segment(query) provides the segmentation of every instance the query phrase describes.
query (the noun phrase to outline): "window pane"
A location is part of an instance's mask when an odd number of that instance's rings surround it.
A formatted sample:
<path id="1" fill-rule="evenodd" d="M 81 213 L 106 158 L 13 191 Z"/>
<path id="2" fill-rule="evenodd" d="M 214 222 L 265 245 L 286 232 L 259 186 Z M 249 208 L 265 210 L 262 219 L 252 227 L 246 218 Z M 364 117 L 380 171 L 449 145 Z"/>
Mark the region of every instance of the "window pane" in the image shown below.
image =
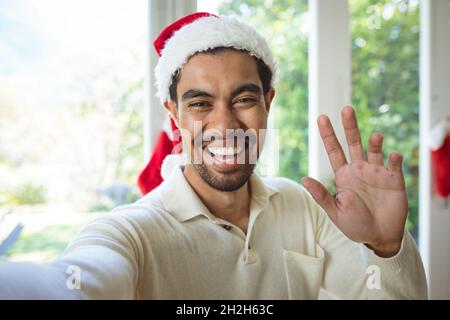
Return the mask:
<path id="1" fill-rule="evenodd" d="M 382 1 L 360 0 L 350 0 L 351 18 L 352 56 L 352 84 L 353 103 L 356 108 L 364 141 L 367 141 L 372 131 L 377 131 L 385 135 L 384 146 L 384 154 L 394 151 L 398 151 L 404 154 L 404 168 L 409 200 L 409 216 L 407 226 L 417 239 L 418 207 L 418 142 L 419 125 L 418 121 L 419 107 L 419 4 L 417 0 L 390 0 Z"/>
<path id="2" fill-rule="evenodd" d="M 35 260 L 49 260 L 62 250 L 80 226 L 97 212 L 109 210 L 114 206 L 132 201 L 139 195 L 135 186 L 137 174 L 144 165 L 142 157 L 143 85 L 146 56 L 146 1 L 67 0 L 63 1 L 39 0 L 0 1 L 0 215 L 12 211 L 0 224 L 0 242 L 17 222 L 25 224 L 24 230 L 10 252 L 13 258 L 30 251 L 43 253 Z"/>

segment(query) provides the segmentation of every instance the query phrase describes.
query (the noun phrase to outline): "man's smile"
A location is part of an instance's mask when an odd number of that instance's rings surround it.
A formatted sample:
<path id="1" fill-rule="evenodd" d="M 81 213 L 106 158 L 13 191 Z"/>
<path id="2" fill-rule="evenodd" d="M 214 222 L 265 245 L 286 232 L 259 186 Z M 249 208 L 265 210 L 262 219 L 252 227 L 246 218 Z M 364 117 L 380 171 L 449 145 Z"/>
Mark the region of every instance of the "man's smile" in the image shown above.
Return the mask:
<path id="1" fill-rule="evenodd" d="M 248 149 L 249 143 L 245 140 L 234 140 L 230 139 L 228 140 L 216 140 L 208 142 L 203 145 L 202 152 L 203 156 L 202 158 L 205 164 L 212 166 L 215 170 L 220 172 L 225 173 L 233 171 L 241 164 L 246 164 L 246 154 L 248 153 L 249 147 Z"/>

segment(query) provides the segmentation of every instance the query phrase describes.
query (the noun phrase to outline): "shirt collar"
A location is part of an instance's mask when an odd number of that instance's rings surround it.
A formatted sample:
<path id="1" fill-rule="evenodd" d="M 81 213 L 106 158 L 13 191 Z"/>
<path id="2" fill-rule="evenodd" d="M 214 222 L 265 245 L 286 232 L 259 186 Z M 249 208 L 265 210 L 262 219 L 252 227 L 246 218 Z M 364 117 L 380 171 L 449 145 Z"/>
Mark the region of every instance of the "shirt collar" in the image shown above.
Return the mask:
<path id="1" fill-rule="evenodd" d="M 181 167 L 176 167 L 168 178 L 161 187 L 162 196 L 161 198 L 165 209 L 181 222 L 183 222 L 198 216 L 202 215 L 215 222 L 216 218 L 207 208 L 190 185 L 184 175 Z M 250 178 L 251 200 L 250 211 L 262 211 L 268 205 L 270 197 L 278 192 L 278 189 L 265 183 L 255 172 Z"/>

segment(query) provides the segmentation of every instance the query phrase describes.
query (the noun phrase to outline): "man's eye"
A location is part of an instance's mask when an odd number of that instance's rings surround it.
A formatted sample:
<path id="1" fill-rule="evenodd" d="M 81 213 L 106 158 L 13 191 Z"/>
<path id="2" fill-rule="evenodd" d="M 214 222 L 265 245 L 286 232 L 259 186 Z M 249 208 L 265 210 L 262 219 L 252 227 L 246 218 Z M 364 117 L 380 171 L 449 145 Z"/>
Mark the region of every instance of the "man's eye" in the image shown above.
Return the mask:
<path id="1" fill-rule="evenodd" d="M 209 103 L 205 102 L 194 102 L 189 104 L 189 107 L 197 108 L 208 107 L 209 105 Z"/>
<path id="2" fill-rule="evenodd" d="M 235 103 L 242 104 L 246 104 L 255 103 L 256 101 L 256 99 L 252 98 L 241 98 L 237 100 L 236 99 Z"/>

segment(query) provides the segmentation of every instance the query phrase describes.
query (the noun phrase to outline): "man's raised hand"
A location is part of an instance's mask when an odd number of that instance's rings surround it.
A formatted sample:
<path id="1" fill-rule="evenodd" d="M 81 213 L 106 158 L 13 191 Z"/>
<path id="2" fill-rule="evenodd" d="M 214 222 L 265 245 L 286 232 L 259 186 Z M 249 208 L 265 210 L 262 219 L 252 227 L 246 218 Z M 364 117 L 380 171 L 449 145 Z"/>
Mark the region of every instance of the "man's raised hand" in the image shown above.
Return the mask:
<path id="1" fill-rule="evenodd" d="M 398 153 L 390 153 L 387 166 L 384 165 L 382 150 L 383 135 L 375 133 L 369 139 L 367 154 L 367 161 L 364 157 L 364 153 L 355 113 L 352 107 L 347 106 L 342 109 L 342 121 L 349 150 L 350 161 L 347 160 L 328 117 L 322 114 L 317 120 L 320 133 L 322 139 L 335 175 L 336 185 L 336 197 L 332 196 L 321 183 L 309 177 L 302 179 L 302 183 L 321 207 L 325 210 L 336 226 L 351 240 L 365 244 L 379 255 L 385 257 L 393 256 L 400 250 L 408 209 L 407 195 L 402 168 L 402 155 Z"/>

